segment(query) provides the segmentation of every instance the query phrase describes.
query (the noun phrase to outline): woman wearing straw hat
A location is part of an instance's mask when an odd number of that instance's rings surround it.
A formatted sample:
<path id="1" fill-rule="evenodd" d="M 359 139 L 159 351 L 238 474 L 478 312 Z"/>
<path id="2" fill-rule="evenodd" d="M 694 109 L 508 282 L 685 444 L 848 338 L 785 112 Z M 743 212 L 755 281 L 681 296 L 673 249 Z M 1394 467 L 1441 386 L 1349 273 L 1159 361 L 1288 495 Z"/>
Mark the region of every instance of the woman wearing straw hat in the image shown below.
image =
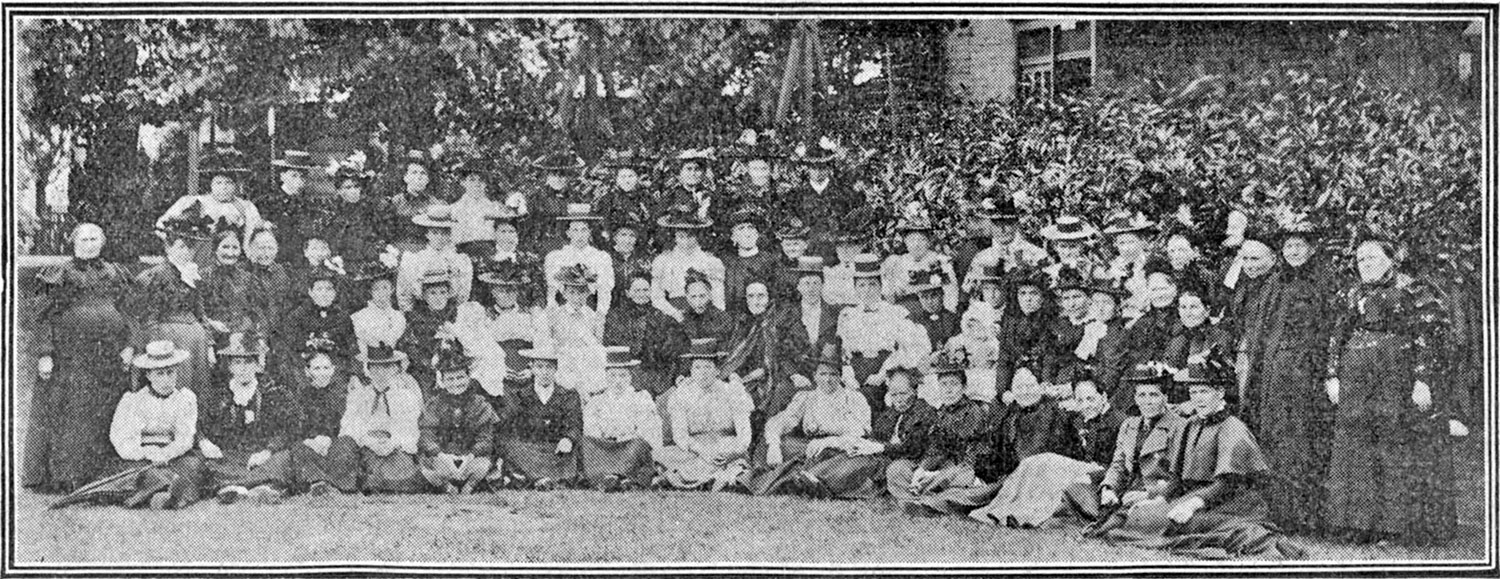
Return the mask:
<path id="1" fill-rule="evenodd" d="M 460 305 L 453 325 L 454 335 L 474 358 L 470 372 L 498 412 L 508 389 L 521 387 L 528 362 L 518 352 L 531 348 L 539 336 L 544 334 L 545 319 L 539 309 L 525 306 L 519 300 L 521 289 L 532 283 L 527 270 L 513 262 L 498 262 L 490 271 L 479 274 L 479 279 L 485 291 L 478 296 L 490 299 L 471 301 Z"/>
<path id="2" fill-rule="evenodd" d="M 614 265 L 610 254 L 592 246 L 592 224 L 601 220 L 588 203 L 570 203 L 556 219 L 565 231 L 566 244 L 548 253 L 544 260 L 544 272 L 547 282 L 547 306 L 555 306 L 562 289 L 558 281 L 558 274 L 562 269 L 580 264 L 595 274 L 595 280 L 589 287 L 590 294 L 589 301 L 595 303 L 594 309 L 601 315 L 606 315 L 610 308 L 615 286 Z"/>
<path id="3" fill-rule="evenodd" d="M 461 342 L 447 339 L 438 347 L 431 364 L 437 374 L 436 378 L 439 388 L 426 401 L 419 424 L 420 433 L 418 466 L 424 479 L 434 488 L 442 489 L 448 494 L 471 494 L 480 485 L 491 478 L 495 449 L 495 431 L 499 422 L 498 416 L 469 373 L 469 367 L 473 360 L 465 353 Z"/>
<path id="4" fill-rule="evenodd" d="M 944 254 L 934 251 L 931 244 L 931 236 L 935 228 L 925 209 L 915 205 L 904 211 L 904 218 L 896 229 L 902 240 L 906 252 L 888 256 L 882 264 L 883 284 L 883 294 L 887 300 L 897 303 L 904 303 L 915 312 L 918 308 L 915 303 L 918 289 L 912 285 L 920 273 L 927 272 L 935 267 L 940 270 L 944 281 L 939 285 L 942 292 L 941 308 L 950 313 L 955 312 L 958 305 L 959 291 L 951 258 Z"/>
<path id="5" fill-rule="evenodd" d="M 656 404 L 648 392 L 636 389 L 632 382 L 633 370 L 641 363 L 632 354 L 629 346 L 607 346 L 606 374 L 609 385 L 584 408 L 582 446 L 581 453 L 584 473 L 594 488 L 611 491 L 641 488 L 650 483 L 653 473 L 652 451 L 662 446 L 662 421 Z"/>
<path id="6" fill-rule="evenodd" d="M 119 501 L 127 508 L 175 509 L 184 507 L 197 500 L 203 476 L 203 459 L 193 450 L 196 434 L 198 414 L 197 398 L 192 390 L 178 387 L 177 374 L 180 366 L 191 354 L 164 339 L 148 343 L 142 353 L 132 359 L 132 366 L 144 372 L 147 385 L 124 395 L 115 409 L 110 428 L 110 440 L 120 462 L 112 470 L 116 472 L 149 467 L 139 474 L 104 485 L 123 492 L 96 495 Z"/>
<path id="7" fill-rule="evenodd" d="M 999 198 L 987 197 L 975 205 L 974 210 L 977 217 L 990 221 L 991 246 L 977 252 L 971 262 L 962 285 L 963 290 L 972 292 L 975 282 L 970 279 L 981 266 L 990 265 L 998 266 L 1003 275 L 1019 269 L 1039 267 L 1047 257 L 1046 251 L 1026 240 L 1018 231 L 1020 212 L 1009 194 Z"/>
<path id="8" fill-rule="evenodd" d="M 207 181 L 209 193 L 181 197 L 156 220 L 155 227 L 161 231 L 169 220 L 182 216 L 187 209 L 196 204 L 200 206 L 200 211 L 212 222 L 221 221 L 241 231 L 253 229 L 263 220 L 255 204 L 241 196 L 242 182 L 251 171 L 245 166 L 244 154 L 236 149 L 223 147 L 207 158 L 199 170 L 199 176 Z"/>
<path id="9" fill-rule="evenodd" d="M 371 345 L 377 343 L 396 343 L 404 333 L 407 325 L 405 314 L 396 308 L 395 286 L 397 270 L 394 266 L 397 259 L 393 252 L 382 255 L 378 260 L 363 264 L 351 275 L 351 281 L 358 285 L 363 297 L 367 299 L 365 307 L 349 316 L 360 351 L 364 351 Z"/>
<path id="10" fill-rule="evenodd" d="M 388 344 L 375 344 L 355 358 L 364 371 L 351 378 L 339 432 L 340 439 L 347 437 L 356 446 L 363 476 L 360 489 L 367 493 L 378 492 L 410 493 L 421 489 L 421 479 L 416 460 L 419 438 L 419 421 L 422 410 L 422 394 L 415 380 L 404 371 L 408 356 Z"/>
<path id="11" fill-rule="evenodd" d="M 219 502 L 229 503 L 248 496 L 264 502 L 278 502 L 292 483 L 291 456 L 289 447 L 299 433 L 301 414 L 289 389 L 262 375 L 262 359 L 266 351 L 261 338 L 253 333 L 237 332 L 229 335 L 227 346 L 217 352 L 227 371 L 227 388 L 217 385 L 206 396 L 199 428 L 199 449 L 206 459 L 211 489 L 215 489 Z"/>
<path id="12" fill-rule="evenodd" d="M 869 439 L 871 416 L 869 406 L 860 392 L 841 383 L 842 361 L 835 357 L 816 357 L 813 361 L 816 367 L 813 376 L 814 389 L 797 392 L 787 407 L 767 421 L 765 428 L 765 471 L 747 479 L 746 485 L 752 494 L 761 495 L 796 489 L 822 495 L 823 485 L 833 488 L 861 487 L 860 482 L 845 480 L 851 476 L 873 476 L 872 470 L 855 468 L 856 463 L 837 467 L 829 463 L 866 462 L 859 459 L 879 452 L 880 445 Z M 807 470 L 820 466 L 825 479 L 813 477 Z"/>
<path id="13" fill-rule="evenodd" d="M 716 339 L 706 338 L 692 341 L 688 352 L 680 357 L 690 363 L 690 375 L 679 380 L 677 386 L 666 395 L 666 417 L 670 428 L 672 443 L 653 452 L 658 474 L 658 484 L 681 489 L 701 489 L 707 487 L 717 491 L 738 483 L 738 478 L 748 470 L 747 455 L 752 437 L 750 419 L 754 407 L 751 398 L 740 385 L 727 382 L 720 377 L 719 366 L 725 355 Z"/>
<path id="14" fill-rule="evenodd" d="M 1116 255 L 1105 266 L 1105 276 L 1118 286 L 1125 288 L 1131 295 L 1122 308 L 1127 317 L 1134 317 L 1146 309 L 1148 276 L 1147 265 L 1152 253 L 1148 239 L 1158 231 L 1157 225 L 1140 213 L 1120 212 L 1110 217 L 1103 234 L 1108 237 Z"/>
<path id="15" fill-rule="evenodd" d="M 1046 242 L 1051 255 L 1050 263 L 1042 268 L 1055 284 L 1064 269 L 1072 269 L 1082 272 L 1087 276 L 1092 276 L 1094 271 L 1100 266 L 1099 260 L 1089 252 L 1088 245 L 1098 234 L 1097 229 L 1079 217 L 1071 215 L 1061 215 L 1052 223 L 1042 229 L 1039 234 Z"/>
<path id="16" fill-rule="evenodd" d="M 427 272 L 437 270 L 447 271 L 451 276 L 450 287 L 455 304 L 469 301 L 473 274 L 473 262 L 469 257 L 455 250 L 453 232 L 458 223 L 449 207 L 435 207 L 413 219 L 414 224 L 424 227 L 428 244 L 419 252 L 402 254 L 397 276 L 397 300 L 401 310 L 409 312 L 422 295 L 422 278 Z M 493 235 L 491 229 L 486 235 Z"/>
<path id="17" fill-rule="evenodd" d="M 864 394 L 873 411 L 883 410 L 885 371 L 896 365 L 925 358 L 931 351 L 931 346 L 922 327 L 909 319 L 908 309 L 881 300 L 881 272 L 879 258 L 865 253 L 854 260 L 855 290 L 860 293 L 861 303 L 844 308 L 840 313 L 837 332 L 845 359 L 847 380 L 853 381 Z"/>
<path id="18" fill-rule="evenodd" d="M 519 353 L 530 360 L 530 385 L 513 391 L 500 417 L 500 455 L 503 460 L 504 474 L 512 488 L 529 488 L 547 490 L 576 483 L 579 475 L 579 460 L 576 446 L 582 442 L 583 417 L 582 402 L 577 392 L 560 386 L 555 380 L 558 368 L 558 352 L 550 341 L 539 341 L 534 348 L 523 350 Z"/>
<path id="19" fill-rule="evenodd" d="M 440 176 L 440 170 L 429 151 L 414 148 L 407 151 L 400 164 L 402 189 L 388 197 L 389 202 L 387 227 L 393 242 L 402 252 L 416 252 L 425 245 L 425 233 L 423 228 L 412 221 L 417 215 L 425 214 L 430 207 L 447 205 L 440 192 L 442 187 L 433 181 Z"/>

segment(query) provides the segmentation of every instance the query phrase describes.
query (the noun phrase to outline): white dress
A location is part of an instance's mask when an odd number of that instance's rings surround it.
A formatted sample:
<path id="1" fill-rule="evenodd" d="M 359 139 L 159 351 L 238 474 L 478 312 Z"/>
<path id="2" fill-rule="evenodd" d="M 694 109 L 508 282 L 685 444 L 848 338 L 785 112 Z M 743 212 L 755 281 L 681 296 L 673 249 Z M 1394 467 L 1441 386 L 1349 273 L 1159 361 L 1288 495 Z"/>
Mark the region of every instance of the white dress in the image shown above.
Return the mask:
<path id="1" fill-rule="evenodd" d="M 555 381 L 560 386 L 577 391 L 586 409 L 591 397 L 604 389 L 606 385 L 605 370 L 606 355 L 602 340 L 603 318 L 587 306 L 562 305 L 546 309 L 543 336 L 555 344 L 558 358 L 558 367 Z"/>
<path id="2" fill-rule="evenodd" d="M 523 367 L 512 367 L 510 360 L 516 360 L 517 352 L 508 350 L 506 344 L 534 343 L 536 336 L 544 332 L 541 318 L 532 311 L 518 307 L 503 311 L 487 308 L 476 302 L 466 302 L 458 307 L 454 324 L 455 337 L 462 343 L 467 354 L 475 358 L 471 367 L 471 375 L 487 393 L 493 396 L 504 396 L 504 379 L 510 371 L 522 371 Z"/>

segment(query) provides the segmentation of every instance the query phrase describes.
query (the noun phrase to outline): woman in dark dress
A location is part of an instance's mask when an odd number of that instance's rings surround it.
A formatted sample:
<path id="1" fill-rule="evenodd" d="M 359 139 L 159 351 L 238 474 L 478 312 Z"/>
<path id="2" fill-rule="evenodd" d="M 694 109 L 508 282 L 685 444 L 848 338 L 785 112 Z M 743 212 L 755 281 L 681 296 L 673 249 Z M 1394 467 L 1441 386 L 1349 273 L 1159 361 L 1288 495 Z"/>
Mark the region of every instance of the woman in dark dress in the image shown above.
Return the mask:
<path id="1" fill-rule="evenodd" d="M 129 361 L 130 320 L 120 313 L 120 303 L 132 283 L 127 271 L 120 265 L 104 261 L 99 256 L 106 240 L 99 226 L 85 223 L 75 228 L 71 235 L 74 257 L 67 263 L 45 269 L 37 275 L 41 300 L 38 318 L 38 378 L 33 394 L 27 435 L 22 485 L 43 492 L 66 492 L 95 478 L 108 456 L 108 432 L 111 413 L 128 384 L 119 368 Z"/>
<path id="2" fill-rule="evenodd" d="M 807 334 L 797 327 L 798 320 L 791 318 L 791 310 L 779 304 L 773 304 L 767 282 L 756 281 L 747 285 L 742 302 L 747 309 L 740 314 L 732 347 L 741 348 L 744 353 L 743 360 L 734 371 L 739 376 L 755 404 L 756 411 L 752 416 L 752 431 L 760 432 L 768 419 L 784 411 L 798 392 L 812 389 L 809 370 L 803 356 L 812 350 L 807 341 Z M 752 448 L 761 443 L 760 437 L 756 436 L 752 442 Z"/>
<path id="3" fill-rule="evenodd" d="M 293 306 L 301 295 L 287 266 L 275 261 L 279 248 L 276 228 L 266 223 L 248 234 L 245 253 L 247 260 L 245 267 L 259 287 L 265 301 L 265 309 L 260 312 L 262 323 L 259 331 L 266 336 L 276 336 Z M 266 372 L 281 384 L 296 384 L 301 369 L 295 366 L 281 367 L 282 362 L 290 359 L 282 350 L 294 348 L 295 344 L 284 344 L 268 339 L 267 367 Z"/>
<path id="4" fill-rule="evenodd" d="M 1362 542 L 1392 538 L 1415 542 L 1440 542 L 1452 537 L 1456 521 L 1451 458 L 1448 447 L 1448 434 L 1462 430 L 1462 425 L 1446 418 L 1441 398 L 1431 389 L 1443 347 L 1442 334 L 1447 312 L 1426 285 L 1397 271 L 1392 246 L 1386 241 L 1366 240 L 1358 246 L 1356 261 L 1361 281 L 1341 295 L 1330 345 L 1326 389 L 1330 401 L 1336 404 L 1331 457 L 1326 484 L 1326 525 Z"/>
<path id="5" fill-rule="evenodd" d="M 297 358 L 307 343 L 314 338 L 331 341 L 336 354 L 343 359 L 350 359 L 359 350 L 350 315 L 339 299 L 338 279 L 330 272 L 319 270 L 310 279 L 298 306 L 290 312 L 277 337 L 273 339 L 288 350 L 282 354 L 284 367 L 300 367 L 302 363 Z"/>
<path id="6" fill-rule="evenodd" d="M 582 442 L 583 420 L 581 399 L 578 392 L 559 386 L 554 379 L 558 366 L 557 354 L 549 342 L 538 348 L 524 350 L 520 353 L 530 360 L 532 383 L 511 393 L 500 418 L 500 451 L 510 486 L 546 490 L 577 482 L 580 474 L 578 444 Z"/>
<path id="7" fill-rule="evenodd" d="M 243 264 L 239 231 L 234 230 L 217 231 L 213 237 L 215 260 L 204 272 L 205 284 L 205 308 L 209 317 L 225 324 L 229 332 L 255 332 L 260 333 L 265 331 L 265 313 L 269 307 L 269 301 L 264 288 Z"/>
<path id="8" fill-rule="evenodd" d="M 302 419 L 298 433 L 291 447 L 293 470 L 294 490 L 317 496 L 337 491 L 351 494 L 359 489 L 359 450 L 350 438 L 340 438 L 340 426 L 350 382 L 348 374 L 336 360 L 332 341 L 315 340 L 304 347 L 302 358 L 306 362 L 295 394 Z"/>
<path id="9" fill-rule="evenodd" d="M 228 370 L 227 385 L 216 385 L 212 395 L 205 395 L 199 431 L 199 449 L 206 459 L 210 485 L 221 503 L 231 503 L 248 496 L 263 502 L 277 502 L 291 485 L 292 475 L 290 445 L 300 425 L 299 410 L 290 391 L 262 375 L 261 357 L 265 352 L 258 336 L 241 331 L 229 335 L 228 347 L 217 351 Z"/>
<path id="10" fill-rule="evenodd" d="M 674 386 L 679 370 L 679 356 L 686 351 L 688 339 L 680 323 L 651 305 L 650 298 L 651 280 L 648 273 L 642 273 L 626 280 L 627 292 L 620 305 L 612 307 L 606 318 L 603 341 L 607 345 L 627 345 L 641 362 L 636 369 L 635 382 L 639 388 L 657 398 Z"/>
<path id="11" fill-rule="evenodd" d="M 211 332 L 226 333 L 228 329 L 226 325 L 209 317 L 206 308 L 206 286 L 203 273 L 193 259 L 192 239 L 208 239 L 211 235 L 211 225 L 203 220 L 190 217 L 179 217 L 166 220 L 163 232 L 166 259 L 138 275 L 125 313 L 137 323 L 131 344 L 142 347 L 151 341 L 168 340 L 190 354 L 178 370 L 179 387 L 199 392 L 207 390 L 214 361 Z"/>

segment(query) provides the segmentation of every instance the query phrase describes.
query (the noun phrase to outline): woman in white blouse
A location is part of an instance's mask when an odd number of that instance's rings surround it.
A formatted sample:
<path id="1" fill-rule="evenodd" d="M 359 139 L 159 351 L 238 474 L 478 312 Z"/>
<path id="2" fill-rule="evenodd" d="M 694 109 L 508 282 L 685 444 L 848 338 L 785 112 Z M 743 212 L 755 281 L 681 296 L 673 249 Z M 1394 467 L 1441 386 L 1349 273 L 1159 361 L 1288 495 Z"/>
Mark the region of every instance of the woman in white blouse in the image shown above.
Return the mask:
<path id="1" fill-rule="evenodd" d="M 585 475 L 594 488 L 609 491 L 643 487 L 649 483 L 654 471 L 652 451 L 662 446 L 662 422 L 656 405 L 649 393 L 635 389 L 632 380 L 632 371 L 639 364 L 627 346 L 606 347 L 606 375 L 608 387 L 584 406 L 582 457 Z"/>
<path id="2" fill-rule="evenodd" d="M 189 358 L 189 351 L 177 348 L 171 341 L 161 340 L 148 343 L 144 352 L 132 359 L 132 365 L 142 370 L 148 385 L 123 396 L 116 408 L 110 427 L 110 440 L 121 463 L 111 471 L 119 473 L 148 466 L 143 472 L 104 485 L 99 496 L 124 497 L 122 504 L 128 508 L 177 509 L 197 501 L 203 477 L 203 460 L 193 449 L 197 426 L 198 411 L 197 398 L 192 390 L 177 387 L 177 370 L 179 365 Z M 104 480 L 119 478 L 118 474 Z"/>
<path id="3" fill-rule="evenodd" d="M 395 286 L 397 269 L 386 262 L 384 254 L 381 261 L 369 262 L 353 275 L 353 281 L 365 285 L 367 300 L 366 307 L 350 315 L 358 345 L 358 352 L 364 354 L 371 345 L 380 343 L 395 344 L 404 334 L 406 327 L 405 315 L 396 307 Z"/>

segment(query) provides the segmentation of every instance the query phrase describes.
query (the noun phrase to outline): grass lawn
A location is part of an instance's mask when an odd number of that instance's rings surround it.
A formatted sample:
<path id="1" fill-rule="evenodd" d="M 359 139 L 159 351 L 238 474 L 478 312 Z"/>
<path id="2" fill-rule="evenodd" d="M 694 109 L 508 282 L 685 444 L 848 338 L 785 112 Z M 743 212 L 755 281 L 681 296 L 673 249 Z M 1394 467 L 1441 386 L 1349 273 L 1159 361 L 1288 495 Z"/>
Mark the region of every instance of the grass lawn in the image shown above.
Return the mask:
<path id="1" fill-rule="evenodd" d="M 521 492 L 465 496 L 372 496 L 294 497 L 278 505 L 200 503 L 180 512 L 131 511 L 113 507 L 76 507 L 55 511 L 44 510 L 52 498 L 22 490 L 16 498 L 14 559 L 17 563 L 314 562 L 452 562 L 456 563 L 721 562 L 881 563 L 1140 562 L 1175 560 L 1168 555 L 1081 539 L 1077 528 L 1065 527 L 1023 531 L 991 527 L 964 518 L 910 518 L 886 500 L 852 502 L 685 492 L 603 494 L 591 491 Z M 1483 558 L 1481 467 L 1471 466 L 1461 484 L 1464 537 L 1442 548 L 1358 547 L 1303 538 L 1312 559 L 1325 561 L 1472 560 Z M 17 440 L 24 436 L 34 359 L 24 354 L 18 357 L 15 391 Z"/>

